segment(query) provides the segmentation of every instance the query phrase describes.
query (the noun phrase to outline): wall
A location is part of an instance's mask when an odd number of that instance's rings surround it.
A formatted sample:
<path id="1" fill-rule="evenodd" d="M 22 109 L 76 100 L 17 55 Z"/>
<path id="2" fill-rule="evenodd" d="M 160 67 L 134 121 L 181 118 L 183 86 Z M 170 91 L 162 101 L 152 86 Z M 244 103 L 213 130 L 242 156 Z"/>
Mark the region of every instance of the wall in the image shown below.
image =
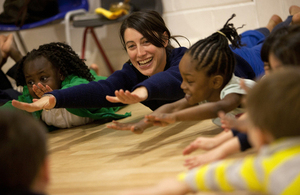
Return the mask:
<path id="1" fill-rule="evenodd" d="M 288 9 L 292 5 L 296 5 L 300 6 L 300 0 L 209 0 L 162 0 L 164 8 L 163 18 L 173 35 L 183 35 L 187 37 L 192 44 L 199 39 L 207 36 L 214 32 L 223 26 L 227 19 L 234 13 L 237 15 L 232 21 L 237 27 L 245 23 L 245 27 L 239 30 L 239 33 L 247 30 L 265 26 L 272 15 L 276 13 L 284 19 L 289 15 Z M 96 28 L 96 32 L 111 62 L 116 70 L 121 68 L 123 64 L 128 58 L 120 43 L 118 35 L 118 31 L 120 24 L 107 25 L 100 28 Z M 64 26 L 61 22 L 60 24 L 51 25 L 23 31 L 21 33 L 29 50 L 36 48 L 42 44 L 55 41 L 65 42 Z M 90 36 L 89 35 L 86 50 L 87 65 L 94 63 L 99 65 L 102 75 L 109 76 L 109 71 L 105 66 L 101 56 Z M 72 27 L 71 32 L 72 47 L 79 55 L 81 51 L 81 45 L 83 30 L 85 29 Z M 99 1 L 90 0 L 90 10 L 91 12 L 100 5 Z M 10 59 L 2 69 L 6 71 L 13 63 Z M 181 44 L 188 47 L 189 45 L 186 40 L 180 39 Z M 2 5 L 5 0 L 0 0 L 0 5 Z M 6 32 L 0 32 L 2 34 L 9 34 Z M 2 13 L 2 6 L 0 10 Z"/>

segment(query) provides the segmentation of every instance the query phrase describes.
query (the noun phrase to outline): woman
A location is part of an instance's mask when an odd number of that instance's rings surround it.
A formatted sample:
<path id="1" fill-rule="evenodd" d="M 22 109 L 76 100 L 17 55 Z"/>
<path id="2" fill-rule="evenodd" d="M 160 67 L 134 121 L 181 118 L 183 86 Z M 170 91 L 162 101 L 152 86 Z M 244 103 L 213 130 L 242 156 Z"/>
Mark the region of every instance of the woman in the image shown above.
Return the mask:
<path id="1" fill-rule="evenodd" d="M 61 108 L 90 108 L 109 107 L 140 102 L 153 110 L 164 104 L 176 101 L 184 97 L 184 93 L 180 87 L 182 80 L 178 67 L 180 61 L 187 48 L 184 47 L 174 48 L 169 41 L 172 37 L 161 16 L 156 11 L 150 11 L 146 12 L 135 12 L 123 21 L 120 31 L 120 37 L 123 45 L 129 56 L 129 60 L 124 64 L 122 69 L 115 72 L 105 80 L 81 85 L 62 90 L 55 90 L 47 94 L 37 101 L 31 104 L 22 103 L 15 100 L 11 103 L 16 107 L 31 112 L 42 109 Z"/>

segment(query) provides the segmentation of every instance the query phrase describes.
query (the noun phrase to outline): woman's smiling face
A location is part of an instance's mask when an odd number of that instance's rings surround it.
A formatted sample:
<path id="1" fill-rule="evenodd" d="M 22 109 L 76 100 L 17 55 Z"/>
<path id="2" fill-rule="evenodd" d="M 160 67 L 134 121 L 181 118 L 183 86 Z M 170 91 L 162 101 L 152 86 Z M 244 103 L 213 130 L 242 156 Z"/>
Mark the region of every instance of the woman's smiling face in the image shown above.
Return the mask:
<path id="1" fill-rule="evenodd" d="M 169 41 L 166 41 L 164 47 L 157 47 L 151 43 L 140 33 L 136 30 L 132 28 L 127 28 L 124 34 L 125 46 L 131 62 L 136 69 L 140 71 L 143 75 L 150 76 L 163 71 L 166 65 L 167 56 L 165 47 L 167 46 L 168 42 Z"/>

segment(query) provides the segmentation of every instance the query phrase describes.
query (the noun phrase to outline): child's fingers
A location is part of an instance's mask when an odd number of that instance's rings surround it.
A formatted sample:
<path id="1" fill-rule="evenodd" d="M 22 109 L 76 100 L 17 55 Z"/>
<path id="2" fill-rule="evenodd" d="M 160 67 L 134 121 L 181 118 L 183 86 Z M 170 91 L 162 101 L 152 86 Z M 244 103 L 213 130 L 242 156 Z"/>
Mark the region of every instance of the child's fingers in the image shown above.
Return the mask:
<path id="1" fill-rule="evenodd" d="M 219 111 L 218 114 L 219 118 L 224 119 L 225 117 L 225 112 L 223 111 Z"/>
<path id="2" fill-rule="evenodd" d="M 151 122 L 155 120 L 155 116 L 151 115 L 145 115 L 145 119 L 148 119 L 146 120 L 150 122 L 151 120 Z"/>
<path id="3" fill-rule="evenodd" d="M 32 89 L 34 93 L 35 93 L 37 97 L 41 98 L 44 93 L 45 92 L 41 92 L 43 91 L 38 87 L 39 86 L 33 85 Z"/>
<path id="4" fill-rule="evenodd" d="M 144 130 L 136 126 L 132 126 L 131 131 L 136 134 L 141 134 L 145 131 Z"/>
<path id="5" fill-rule="evenodd" d="M 38 83 L 38 86 L 42 92 L 47 92 L 46 89 L 46 87 L 40 83 Z"/>
<path id="6" fill-rule="evenodd" d="M 47 85 L 46 86 L 46 91 L 49 92 L 53 91 L 52 88 Z"/>
<path id="7" fill-rule="evenodd" d="M 183 155 L 187 155 L 191 153 L 193 150 L 194 152 L 193 147 L 194 146 L 190 145 L 186 147 L 183 151 Z"/>
<path id="8" fill-rule="evenodd" d="M 186 159 L 185 158 L 184 166 L 188 167 L 190 170 L 191 165 L 192 167 L 195 161 L 196 157 L 191 157 Z"/>

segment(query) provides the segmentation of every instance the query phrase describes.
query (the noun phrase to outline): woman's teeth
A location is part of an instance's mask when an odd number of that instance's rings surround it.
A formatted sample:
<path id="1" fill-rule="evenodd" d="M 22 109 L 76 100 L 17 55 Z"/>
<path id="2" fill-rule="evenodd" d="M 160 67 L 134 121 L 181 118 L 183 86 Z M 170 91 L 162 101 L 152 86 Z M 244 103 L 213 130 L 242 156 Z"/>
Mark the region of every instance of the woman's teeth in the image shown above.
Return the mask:
<path id="1" fill-rule="evenodd" d="M 139 65 L 141 65 L 141 66 L 146 64 L 150 62 L 153 58 L 150 58 L 145 60 L 139 61 Z"/>

